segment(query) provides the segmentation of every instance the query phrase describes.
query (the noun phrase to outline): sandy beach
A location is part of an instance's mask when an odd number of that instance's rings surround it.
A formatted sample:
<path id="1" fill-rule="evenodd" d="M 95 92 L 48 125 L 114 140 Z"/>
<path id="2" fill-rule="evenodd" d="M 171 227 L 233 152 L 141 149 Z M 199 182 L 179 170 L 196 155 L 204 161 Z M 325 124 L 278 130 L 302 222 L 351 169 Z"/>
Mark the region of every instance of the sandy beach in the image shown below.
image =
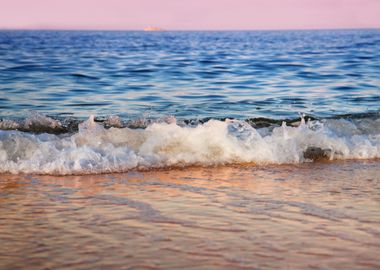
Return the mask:
<path id="1" fill-rule="evenodd" d="M 298 165 L 264 166 L 195 167 L 152 171 L 79 176 L 0 175 L 0 255 L 1 269 L 333 269 L 379 269 L 378 255 L 380 251 L 380 161 L 346 161 L 307 163 Z"/>

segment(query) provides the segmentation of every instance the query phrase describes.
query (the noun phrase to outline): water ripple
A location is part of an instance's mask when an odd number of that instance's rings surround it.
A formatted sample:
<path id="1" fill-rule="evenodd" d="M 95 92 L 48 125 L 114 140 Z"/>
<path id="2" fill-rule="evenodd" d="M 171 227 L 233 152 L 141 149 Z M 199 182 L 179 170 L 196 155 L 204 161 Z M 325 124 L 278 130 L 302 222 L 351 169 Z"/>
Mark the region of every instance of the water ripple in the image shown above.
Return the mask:
<path id="1" fill-rule="evenodd" d="M 25 117 L 30 109 L 46 114 L 57 113 L 67 113 L 77 117 L 86 117 L 90 114 L 104 116 L 113 114 L 132 119 L 140 116 L 147 110 L 156 115 L 172 115 L 189 119 L 195 117 L 236 117 L 240 118 L 261 117 L 280 118 L 298 116 L 299 112 L 320 116 L 373 111 L 379 109 L 380 83 L 379 63 L 380 59 L 380 30 L 326 30 L 319 31 L 166 32 L 158 33 L 132 32 L 72 31 L 0 31 L 0 117 Z"/>

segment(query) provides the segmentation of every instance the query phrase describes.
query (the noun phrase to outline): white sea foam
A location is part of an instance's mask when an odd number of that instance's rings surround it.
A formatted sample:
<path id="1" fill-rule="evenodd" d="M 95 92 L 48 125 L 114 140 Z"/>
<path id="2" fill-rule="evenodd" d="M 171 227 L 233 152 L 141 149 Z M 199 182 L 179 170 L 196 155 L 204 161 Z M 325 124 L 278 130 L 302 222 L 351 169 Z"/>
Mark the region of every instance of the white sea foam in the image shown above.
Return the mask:
<path id="1" fill-rule="evenodd" d="M 317 155 L 331 160 L 336 159 L 371 159 L 380 157 L 380 119 L 368 121 L 329 120 L 321 121 L 302 122 L 298 127 L 283 125 L 272 130 L 266 129 L 255 129 L 244 121 L 230 120 L 222 121 L 212 120 L 194 127 L 180 126 L 176 124 L 175 120 L 151 124 L 145 129 L 115 128 L 106 129 L 94 121 L 94 117 L 80 124 L 78 133 L 57 135 L 49 134 L 36 134 L 18 131 L 0 131 L 0 173 L 75 174 L 82 174 L 116 172 L 127 171 L 133 169 L 146 169 L 176 166 L 203 165 L 202 166 L 245 163 L 266 164 L 298 163 L 310 161 L 314 153 L 309 149 L 318 149 Z"/>
<path id="2" fill-rule="evenodd" d="M 34 111 L 31 111 L 29 115 L 25 120 L 21 121 L 17 121 L 5 119 L 0 119 L 0 129 L 3 130 L 12 130 L 16 129 L 29 130 L 36 130 L 40 129 L 49 130 L 57 130 L 62 128 L 62 124 L 60 121 L 56 120 Z"/>

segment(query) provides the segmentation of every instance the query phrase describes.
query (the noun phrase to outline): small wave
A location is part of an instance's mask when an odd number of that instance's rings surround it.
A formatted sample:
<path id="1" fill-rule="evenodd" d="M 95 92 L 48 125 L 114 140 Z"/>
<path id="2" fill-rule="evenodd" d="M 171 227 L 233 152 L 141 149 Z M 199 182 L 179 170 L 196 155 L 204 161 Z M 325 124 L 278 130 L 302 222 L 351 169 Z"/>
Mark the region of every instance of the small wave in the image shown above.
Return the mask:
<path id="1" fill-rule="evenodd" d="M 33 111 L 29 114 L 29 117 L 24 120 L 19 121 L 21 120 L 0 119 L 0 130 L 18 130 L 27 132 L 42 133 L 46 132 L 47 133 L 63 133 L 68 131 L 68 126 L 63 124 L 59 120 L 51 118 Z"/>
<path id="2" fill-rule="evenodd" d="M 94 80 L 99 80 L 99 78 L 95 76 L 87 75 L 89 74 L 77 73 L 71 73 L 70 76 L 77 78 L 89 79 Z"/>
<path id="3" fill-rule="evenodd" d="M 380 118 L 334 119 L 299 121 L 288 125 L 284 122 L 279 126 L 276 122 L 268 126 L 255 127 L 247 121 L 225 119 L 224 121 L 211 119 L 207 121 L 187 125 L 177 123 L 174 117 L 168 118 L 163 121 L 143 123 L 147 128 L 137 128 L 123 127 L 124 123 L 117 117 L 109 117 L 100 123 L 92 116 L 87 120 L 78 124 L 78 131 L 58 134 L 23 132 L 15 129 L 18 122 L 0 122 L 11 130 L 0 130 L 0 173 L 26 173 L 63 175 L 70 174 L 86 174 L 120 172 L 138 169 L 149 169 L 196 165 L 203 166 L 250 163 L 257 164 L 276 164 L 309 162 L 313 160 L 358 159 L 380 158 Z M 62 123 L 48 117 L 34 114 L 22 123 L 30 128 L 42 126 L 55 130 L 64 128 Z"/>

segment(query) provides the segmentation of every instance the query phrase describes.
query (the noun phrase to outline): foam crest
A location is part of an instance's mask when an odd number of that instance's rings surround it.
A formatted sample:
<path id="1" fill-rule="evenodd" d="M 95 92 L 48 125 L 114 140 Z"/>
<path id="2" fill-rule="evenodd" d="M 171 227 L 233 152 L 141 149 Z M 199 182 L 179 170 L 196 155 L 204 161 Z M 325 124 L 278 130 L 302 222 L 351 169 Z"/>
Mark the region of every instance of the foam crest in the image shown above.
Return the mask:
<path id="1" fill-rule="evenodd" d="M 94 121 L 92 117 L 80 124 L 78 132 L 57 135 L 44 133 L 36 134 L 12 130 L 0 130 L 0 173 L 15 173 L 58 174 L 83 174 L 121 172 L 136 169 L 150 169 L 177 166 L 188 166 L 193 165 L 208 166 L 228 164 L 253 163 L 258 165 L 269 164 L 298 163 L 321 159 L 371 159 L 380 157 L 380 119 L 369 121 L 329 120 L 321 121 L 301 121 L 298 127 L 284 125 L 276 127 L 256 129 L 244 121 L 232 120 L 221 121 L 213 120 L 194 126 L 179 126 L 174 119 L 164 122 L 150 124 L 146 129 L 116 128 L 112 127 L 108 129 Z"/>
<path id="2" fill-rule="evenodd" d="M 60 133 L 64 132 L 65 128 L 59 120 L 55 119 L 49 117 L 34 111 L 31 111 L 26 119 L 21 121 L 17 121 L 8 119 L 0 119 L 0 130 L 18 130 L 36 132 L 41 132 Z"/>

